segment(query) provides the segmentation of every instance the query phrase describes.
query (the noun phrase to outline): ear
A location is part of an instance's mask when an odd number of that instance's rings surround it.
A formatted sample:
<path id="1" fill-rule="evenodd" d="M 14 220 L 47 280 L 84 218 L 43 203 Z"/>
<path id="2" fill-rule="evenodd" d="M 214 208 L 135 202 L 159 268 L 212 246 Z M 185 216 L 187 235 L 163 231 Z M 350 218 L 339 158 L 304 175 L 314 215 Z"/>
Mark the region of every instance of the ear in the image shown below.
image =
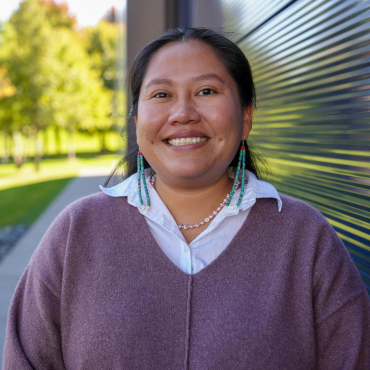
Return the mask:
<path id="1" fill-rule="evenodd" d="M 245 140 L 247 139 L 252 128 L 252 123 L 253 109 L 252 105 L 247 106 L 249 107 L 244 107 L 243 110 L 243 128 L 242 139 Z"/>

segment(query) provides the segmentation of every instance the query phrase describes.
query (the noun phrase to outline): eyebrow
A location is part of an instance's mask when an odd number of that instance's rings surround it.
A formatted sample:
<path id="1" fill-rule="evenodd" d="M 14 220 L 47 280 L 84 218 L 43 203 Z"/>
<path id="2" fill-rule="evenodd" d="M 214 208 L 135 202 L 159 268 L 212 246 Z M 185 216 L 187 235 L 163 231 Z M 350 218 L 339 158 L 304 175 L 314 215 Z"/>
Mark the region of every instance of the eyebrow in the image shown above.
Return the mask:
<path id="1" fill-rule="evenodd" d="M 220 81 L 222 83 L 224 83 L 224 80 L 216 74 L 214 73 L 209 73 L 211 74 L 206 74 L 193 77 L 191 81 L 200 81 L 216 79 Z M 150 80 L 148 84 L 144 87 L 146 88 L 150 87 L 152 85 L 169 85 L 173 84 L 171 79 L 163 78 L 155 78 L 151 80 Z"/>
<path id="2" fill-rule="evenodd" d="M 207 74 L 198 76 L 192 78 L 193 81 L 200 81 L 216 79 L 220 81 L 222 83 L 224 83 L 224 80 L 216 74 L 214 73 L 209 73 L 211 74 Z"/>

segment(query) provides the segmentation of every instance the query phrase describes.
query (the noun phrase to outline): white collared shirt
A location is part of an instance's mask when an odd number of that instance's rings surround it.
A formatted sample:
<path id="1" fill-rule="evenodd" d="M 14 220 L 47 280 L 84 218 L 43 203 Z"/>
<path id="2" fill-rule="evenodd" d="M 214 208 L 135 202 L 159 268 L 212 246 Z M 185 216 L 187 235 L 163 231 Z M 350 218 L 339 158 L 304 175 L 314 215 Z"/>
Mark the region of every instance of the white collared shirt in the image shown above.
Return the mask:
<path id="1" fill-rule="evenodd" d="M 206 229 L 201 233 L 189 244 L 185 240 L 170 212 L 150 183 L 150 178 L 153 172 L 150 168 L 145 170 L 145 176 L 151 204 L 150 210 L 146 211 L 140 208 L 137 185 L 137 173 L 131 176 L 116 186 L 109 188 L 100 187 L 102 191 L 108 195 L 115 197 L 127 196 L 127 200 L 130 205 L 137 207 L 139 212 L 144 215 L 150 231 L 159 246 L 170 260 L 183 271 L 189 274 L 193 274 L 198 272 L 216 259 L 232 240 L 246 219 L 257 198 L 276 198 L 279 212 L 282 207 L 282 202 L 278 193 L 274 186 L 266 182 L 257 179 L 252 172 L 246 171 L 248 178 L 240 207 L 232 210 L 225 206 L 210 223 Z M 234 194 L 231 205 L 237 202 L 240 194 L 240 188 Z M 143 199 L 145 204 L 145 195 Z"/>

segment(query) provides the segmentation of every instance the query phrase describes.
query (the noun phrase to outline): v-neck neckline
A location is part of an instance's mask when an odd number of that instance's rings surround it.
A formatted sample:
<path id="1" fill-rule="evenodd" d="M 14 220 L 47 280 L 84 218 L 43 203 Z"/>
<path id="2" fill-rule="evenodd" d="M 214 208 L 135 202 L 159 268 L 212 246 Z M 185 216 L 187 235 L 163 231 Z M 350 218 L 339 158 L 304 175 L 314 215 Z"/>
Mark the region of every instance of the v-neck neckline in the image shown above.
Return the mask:
<path id="1" fill-rule="evenodd" d="M 170 269 L 177 273 L 181 274 L 185 277 L 197 277 L 201 276 L 209 271 L 222 262 L 230 252 L 231 250 L 235 249 L 235 245 L 236 241 L 240 238 L 240 234 L 243 233 L 245 228 L 249 228 L 250 230 L 254 230 L 250 226 L 252 225 L 256 216 L 255 215 L 258 211 L 258 204 L 261 202 L 257 199 L 255 204 L 252 207 L 248 216 L 236 234 L 224 250 L 211 262 L 206 266 L 199 271 L 193 274 L 191 272 L 190 274 L 184 271 L 169 259 L 169 258 L 160 247 L 154 238 L 145 219 L 145 216 L 138 211 L 136 207 L 128 206 L 133 208 L 134 213 L 136 218 L 137 217 L 140 219 L 141 223 L 145 224 L 144 228 L 145 232 L 144 231 L 146 241 L 154 248 L 154 252 L 160 255 L 161 259 L 163 259 L 165 264 L 169 266 Z M 247 239 L 243 239 L 243 242 L 247 243 Z M 247 233 L 248 237 L 251 233 Z"/>

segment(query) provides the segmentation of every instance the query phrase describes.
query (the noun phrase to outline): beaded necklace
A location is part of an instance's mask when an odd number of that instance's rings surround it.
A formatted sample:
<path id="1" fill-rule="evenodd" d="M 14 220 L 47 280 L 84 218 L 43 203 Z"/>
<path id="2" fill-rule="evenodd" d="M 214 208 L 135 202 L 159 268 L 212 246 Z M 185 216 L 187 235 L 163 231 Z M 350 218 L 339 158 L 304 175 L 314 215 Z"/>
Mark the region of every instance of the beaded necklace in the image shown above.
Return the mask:
<path id="1" fill-rule="evenodd" d="M 222 203 L 220 203 L 219 207 L 201 222 L 190 225 L 183 224 L 179 224 L 177 225 L 179 229 L 187 230 L 197 228 L 203 226 L 209 222 L 223 209 L 225 205 L 231 201 L 232 194 L 227 194 L 225 198 Z M 156 174 L 153 174 L 150 179 L 150 182 L 153 188 L 155 187 L 156 178 Z M 234 193 L 234 192 L 240 183 L 238 180 L 234 183 L 232 193 Z M 230 178 L 234 178 L 233 177 L 229 175 Z"/>

